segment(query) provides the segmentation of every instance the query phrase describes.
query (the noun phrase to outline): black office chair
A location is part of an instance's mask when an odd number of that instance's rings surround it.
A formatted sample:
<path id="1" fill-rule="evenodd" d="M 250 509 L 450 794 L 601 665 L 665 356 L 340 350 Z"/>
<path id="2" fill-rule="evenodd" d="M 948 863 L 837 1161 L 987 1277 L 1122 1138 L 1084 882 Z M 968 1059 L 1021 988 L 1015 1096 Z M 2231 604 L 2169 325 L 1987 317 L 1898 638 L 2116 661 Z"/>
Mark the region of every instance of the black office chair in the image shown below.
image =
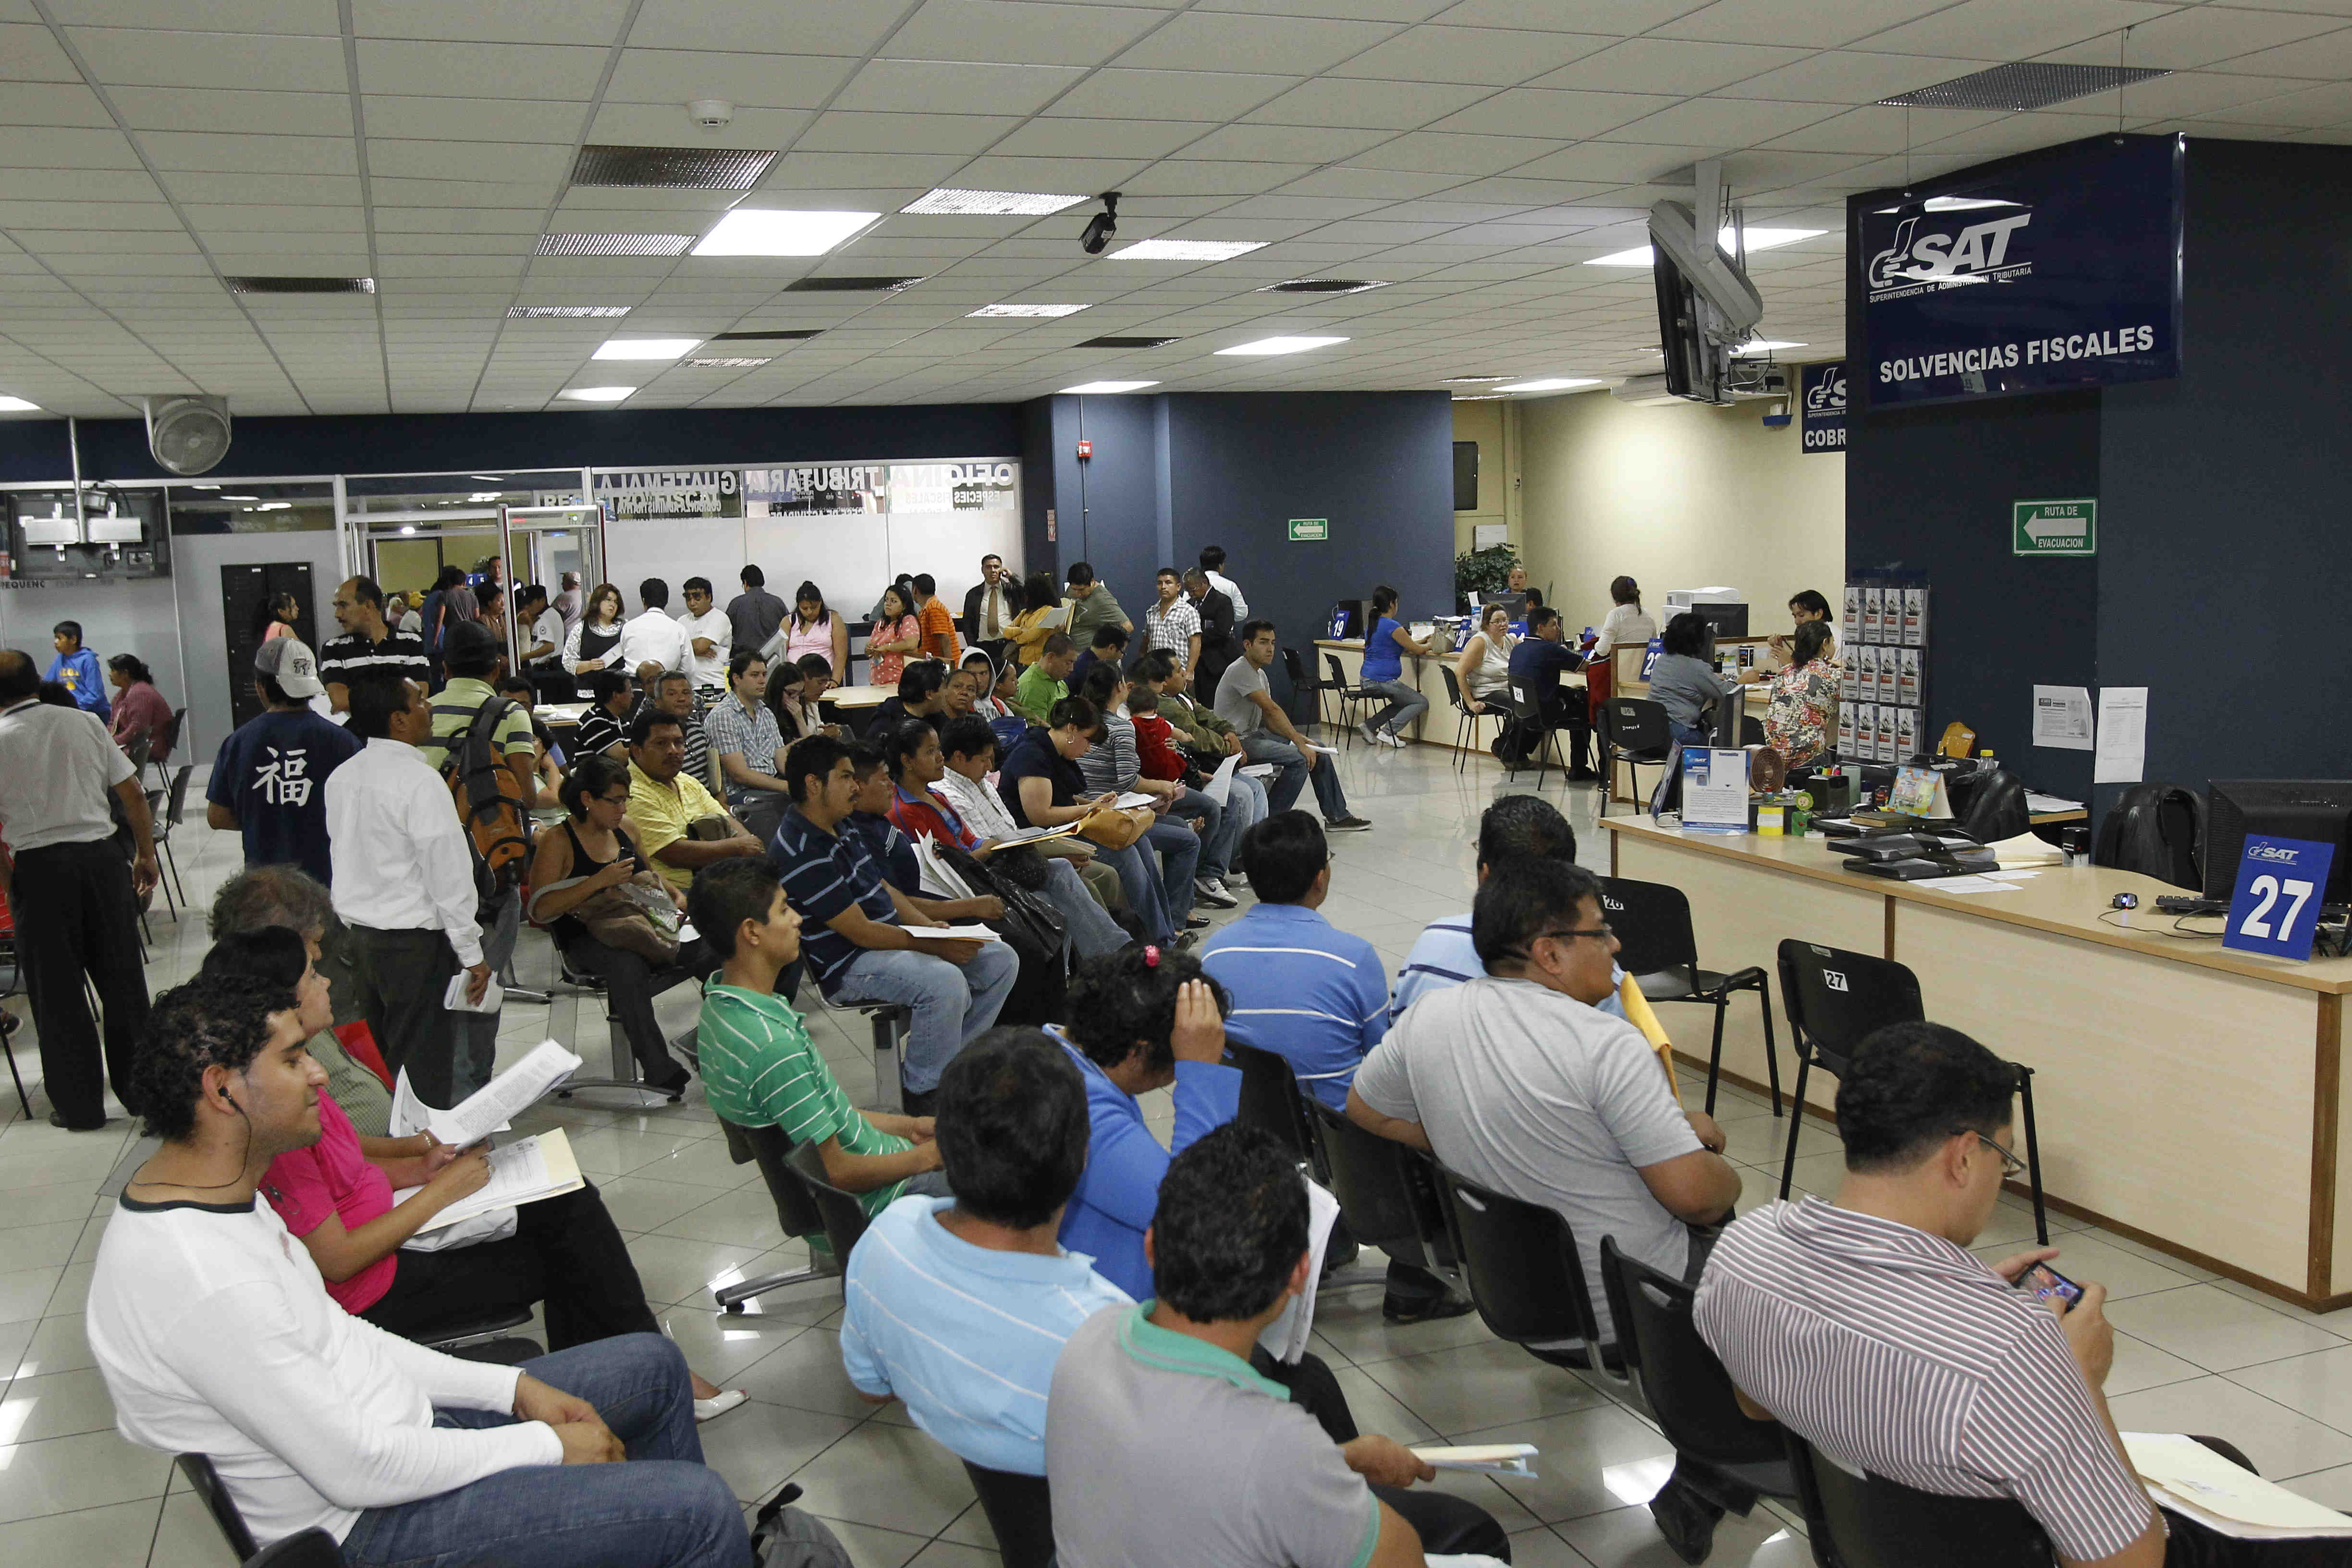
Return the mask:
<path id="1" fill-rule="evenodd" d="M 1055 1559 L 1050 1488 L 1046 1479 L 993 1469 L 965 1460 L 964 1465 L 998 1544 L 1004 1568 L 1049 1568 Z"/>
<path id="2" fill-rule="evenodd" d="M 1815 1562 L 1824 1568 L 2050 1568 L 2058 1562 L 2051 1542 L 2021 1504 L 2012 1500 L 1956 1498 L 1921 1491 L 1882 1477 L 1856 1473 L 1821 1454 L 1803 1438 L 1788 1432 L 1785 1442 Z"/>
<path id="3" fill-rule="evenodd" d="M 1453 1244 L 1470 1298 L 1489 1331 L 1549 1364 L 1590 1370 L 1593 1364 L 1590 1348 L 1601 1343 L 1602 1364 L 1615 1371 L 1623 1365 L 1614 1345 L 1602 1343 L 1574 1236 L 1558 1212 L 1502 1194 L 1471 1182 L 1440 1164 L 1436 1169 Z"/>
<path id="4" fill-rule="evenodd" d="M 314 1527 L 279 1540 L 245 1561 L 240 1568 L 340 1568 L 344 1562 L 335 1539 L 322 1528 Z"/>
<path id="5" fill-rule="evenodd" d="M 911 1027 L 912 1007 L 907 1004 L 857 1000 L 828 1001 L 821 984 L 811 984 L 806 992 L 808 1008 L 840 1013 L 857 1012 L 869 1021 L 876 1089 L 875 1109 L 893 1112 L 904 1112 L 906 1093 L 902 1077 L 905 1042 Z"/>
<path id="6" fill-rule="evenodd" d="M 1483 713 L 1473 713 L 1468 708 L 1455 670 L 1450 663 L 1441 663 L 1440 668 L 1443 674 L 1449 700 L 1457 715 L 1455 747 L 1457 751 L 1457 772 L 1465 771 L 1471 746 L 1475 742 Z"/>
<path id="7" fill-rule="evenodd" d="M 154 738 L 148 759 L 148 765 L 154 769 L 160 784 L 168 787 L 169 778 L 167 764 L 178 746 L 187 710 L 183 707 L 174 710 Z"/>
<path id="8" fill-rule="evenodd" d="M 780 1126 L 745 1127 L 721 1119 L 720 1124 L 733 1163 L 757 1163 L 775 1208 L 779 1224 L 788 1237 L 808 1243 L 816 1237 L 829 1240 L 823 1214 L 803 1179 L 790 1166 L 793 1142 Z M 842 1260 L 827 1256 L 826 1250 L 811 1246 L 811 1263 L 802 1268 L 757 1277 L 715 1289 L 713 1297 L 723 1312 L 741 1314 L 745 1303 L 761 1295 L 793 1285 L 839 1274 Z"/>
<path id="9" fill-rule="evenodd" d="M 1959 829 L 1980 843 L 1995 843 L 2027 833 L 2032 826 L 2022 781 L 2007 770 L 1999 768 L 1972 781 L 1966 810 L 1960 815 Z"/>
<path id="10" fill-rule="evenodd" d="M 1715 1015 L 1705 1110 L 1710 1116 L 1716 1107 L 1725 1023 L 1732 992 L 1755 991 L 1760 1003 L 1773 1115 L 1782 1113 L 1769 977 L 1759 966 L 1726 973 L 1699 968 L 1688 897 L 1673 886 L 1614 878 L 1601 878 L 1604 915 L 1622 946 L 1616 962 L 1635 979 L 1647 1001 L 1711 1005 Z"/>
<path id="11" fill-rule="evenodd" d="M 1571 769 L 1559 747 L 1559 726 L 1549 725 L 1539 701 L 1529 695 L 1518 683 L 1513 681 L 1498 698 L 1508 710 L 1520 745 L 1512 754 L 1524 760 L 1528 752 L 1525 739 L 1531 735 L 1539 737 L 1532 751 L 1538 768 L 1537 789 L 1540 791 L 1549 766 L 1556 760 L 1566 776 Z M 1513 777 L 1524 763 L 1506 758 L 1507 775 Z"/>
<path id="12" fill-rule="evenodd" d="M 175 1457 L 175 1464 L 213 1519 L 235 1558 L 241 1563 L 256 1555 L 257 1546 L 240 1511 L 208 1457 L 200 1453 L 184 1453 Z"/>
<path id="13" fill-rule="evenodd" d="M 1322 683 L 1313 674 L 1311 666 L 1296 648 L 1286 647 L 1281 649 L 1285 668 L 1292 686 L 1293 705 L 1291 710 L 1294 722 L 1304 723 L 1311 721 L 1298 711 L 1301 699 L 1313 714 L 1313 721 L 1319 722 L 1321 718 L 1320 690 Z M 1202 700 L 1213 703 L 1214 692 L 1204 694 Z"/>
<path id="14" fill-rule="evenodd" d="M 1289 1061 L 1279 1054 L 1229 1039 L 1225 1049 L 1243 1077 L 1236 1121 L 1259 1128 L 1275 1137 L 1297 1161 L 1320 1173 L 1320 1163 L 1307 1100 Z"/>
<path id="15" fill-rule="evenodd" d="M 0 899 L 0 1001 L 20 991 L 23 984 L 21 961 L 16 938 L 13 915 Z M 14 1056 L 12 1037 L 24 1022 L 16 1014 L 0 1012 L 0 1054 L 4 1054 L 24 1117 L 29 1121 L 32 1116 L 29 1101 Z"/>
<path id="16" fill-rule="evenodd" d="M 1650 699 L 1612 696 L 1601 705 L 1595 731 L 1602 764 L 1603 783 L 1599 809 L 1604 814 L 1614 787 L 1615 767 L 1621 763 L 1628 766 L 1632 775 L 1632 792 L 1637 801 L 1643 797 L 1639 769 L 1643 766 L 1667 767 L 1674 738 L 1664 705 Z"/>
<path id="17" fill-rule="evenodd" d="M 832 1247 L 836 1265 L 845 1269 L 856 1244 L 870 1224 L 856 1196 L 833 1184 L 826 1173 L 818 1144 L 803 1142 L 793 1146 L 786 1158 L 790 1170 L 803 1184 L 823 1220 L 824 1232 Z"/>
<path id="18" fill-rule="evenodd" d="M 1323 656 L 1329 676 L 1328 688 L 1338 701 L 1338 723 L 1348 738 L 1343 740 L 1343 746 L 1351 745 L 1359 717 L 1366 707 L 1382 705 L 1387 700 L 1381 694 L 1360 685 L 1349 684 L 1342 664 L 1337 655 L 1327 651 Z"/>
<path id="19" fill-rule="evenodd" d="M 1421 1268 L 1466 1295 L 1438 1192 L 1435 1163 L 1422 1151 L 1366 1131 L 1327 1104 L 1309 1098 L 1307 1104 L 1330 1189 L 1339 1201 L 1349 1230 L 1359 1242 L 1374 1245 L 1390 1257 Z"/>
<path id="20" fill-rule="evenodd" d="M 1798 1065 L 1780 1196 L 1786 1200 L 1791 1189 L 1799 1133 L 1803 1124 L 1805 1085 L 1814 1065 L 1837 1077 L 1848 1072 L 1853 1051 L 1873 1031 L 1890 1024 L 1926 1019 L 1918 980 L 1906 965 L 1872 955 L 1786 939 L 1778 945 L 1778 967 Z M 2038 1244 L 2049 1244 L 2030 1067 L 2011 1062 L 2020 1094 L 2030 1190 Z"/>
<path id="21" fill-rule="evenodd" d="M 530 1321 L 531 1313 L 527 1307 L 502 1309 L 462 1319 L 414 1337 L 418 1343 L 457 1358 L 491 1364 L 516 1366 L 547 1353 L 537 1341 L 510 1332 Z"/>
<path id="22" fill-rule="evenodd" d="M 165 887 L 167 909 L 176 921 L 179 905 L 186 903 L 184 886 L 180 878 L 171 843 L 172 834 L 183 819 L 193 764 L 184 764 L 170 771 L 170 781 L 166 788 L 146 791 L 152 819 L 152 837 L 169 872 L 169 885 Z"/>
<path id="23" fill-rule="evenodd" d="M 1691 1285 L 1620 1253 L 1612 1236 L 1601 1240 L 1602 1279 L 1623 1362 L 1662 1431 L 1684 1460 L 1699 1462 L 1770 1497 L 1793 1498 L 1797 1493 L 1781 1428 L 1777 1422 L 1753 1420 L 1739 1407 L 1729 1375 L 1697 1331 L 1693 1318 L 1695 1289 Z"/>

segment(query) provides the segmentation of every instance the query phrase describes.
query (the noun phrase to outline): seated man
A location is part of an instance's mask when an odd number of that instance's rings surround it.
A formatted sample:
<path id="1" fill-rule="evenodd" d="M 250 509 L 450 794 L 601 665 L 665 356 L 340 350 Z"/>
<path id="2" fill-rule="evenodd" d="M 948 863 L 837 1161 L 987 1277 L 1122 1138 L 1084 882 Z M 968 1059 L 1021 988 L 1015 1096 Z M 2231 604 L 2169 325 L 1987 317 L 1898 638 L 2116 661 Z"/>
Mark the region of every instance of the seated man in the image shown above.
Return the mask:
<path id="1" fill-rule="evenodd" d="M 1990 1218 L 2004 1180 L 2022 1168 L 2011 1152 L 2014 1071 L 1979 1043 L 1948 1026 L 1902 1022 L 1864 1038 L 1836 1089 L 1846 1171 L 1834 1202 L 1813 1196 L 1759 1208 L 1725 1229 L 1698 1283 L 1696 1326 L 1727 1367 L 1751 1416 L 1776 1418 L 1820 1448 L 1824 1458 L 1944 1496 L 2014 1499 L 2047 1533 L 2062 1563 L 2128 1567 L 2345 1563 L 2344 1542 L 2232 1540 L 2151 1504 L 2122 1447 L 2102 1389 L 2115 1350 L 2102 1285 L 2087 1282 L 2072 1310 L 2014 1288 L 2027 1268 L 2060 1254 L 2041 1247 L 1990 1265 L 1968 1251 Z"/>
<path id="2" fill-rule="evenodd" d="M 133 1174 L 101 1242 L 89 1296 L 87 1332 L 122 1434 L 155 1452 L 208 1455 L 254 1536 L 265 1544 L 317 1526 L 340 1542 L 341 1562 L 361 1568 L 409 1563 L 546 1568 L 593 1561 L 737 1568 L 750 1561 L 745 1523 L 727 1482 L 702 1464 L 686 1364 L 677 1347 L 655 1333 L 622 1334 L 509 1367 L 456 1359 L 412 1343 L 344 1311 L 323 1289 L 317 1268 L 256 1190 L 274 1158 L 316 1142 L 323 1073 L 306 1055 L 295 995 L 244 978 L 205 976 L 160 996 L 141 1046 L 137 1099 L 161 1149 Z"/>
<path id="3" fill-rule="evenodd" d="M 1512 650 L 1509 661 L 1509 682 L 1537 704 L 1544 731 L 1565 725 L 1570 731 L 1569 762 L 1570 781 L 1591 781 L 1600 776 L 1589 767 L 1587 708 L 1580 692 L 1561 689 L 1559 677 L 1582 668 L 1582 658 L 1564 643 L 1565 626 L 1555 609 L 1536 606 L 1528 611 L 1528 632 Z M 1544 742 L 1541 731 L 1517 737 L 1517 752 L 1531 758 Z"/>
<path id="4" fill-rule="evenodd" d="M 1064 633 L 1055 632 L 1045 637 L 1039 657 L 1023 672 L 1015 687 L 1015 709 L 1033 724 L 1045 724 L 1053 707 L 1070 694 L 1068 678 L 1076 663 L 1076 646 Z"/>
<path id="5" fill-rule="evenodd" d="M 809 969 L 830 999 L 900 1002 L 913 1007 L 902 1073 L 908 1109 L 919 1110 L 929 1099 L 948 1061 L 965 1044 L 992 1026 L 1018 974 L 1011 949 L 1002 941 L 917 938 L 908 930 L 948 925 L 930 912 L 930 902 L 901 893 L 888 883 L 859 838 L 843 827 L 855 806 L 857 786 L 849 748 L 829 737 L 816 736 L 797 742 L 787 754 L 784 774 L 793 800 L 770 849 L 790 901 L 809 928 L 803 941 Z"/>
<path id="6" fill-rule="evenodd" d="M 990 781 L 995 773 L 998 744 L 994 729 L 976 715 L 950 722 L 940 734 L 945 772 L 929 784 L 931 794 L 953 808 L 965 830 L 988 842 L 1012 837 L 1023 830 Z M 1124 897 L 1117 869 L 1097 858 L 1086 841 L 1068 836 L 1041 842 L 1036 847 L 1041 856 L 1065 860 L 1076 869 L 1091 898 L 1107 911 L 1124 908 Z M 917 830 L 902 819 L 901 826 L 911 832 Z"/>
<path id="7" fill-rule="evenodd" d="M 999 1027 L 958 1055 L 940 1081 L 937 1144 L 953 1197 L 902 1199 L 878 1216 L 849 1263 L 840 1340 L 845 1369 L 863 1396 L 877 1404 L 901 1397 L 916 1424 L 971 1465 L 1021 1475 L 1044 1476 L 1047 1391 L 1062 1344 L 1092 1313 L 1132 1300 L 1055 1239 L 1062 1214 L 1086 1164 L 1089 1118 L 1079 1073 L 1050 1039 L 1034 1030 Z"/>
<path id="8" fill-rule="evenodd" d="M 1095 630 L 1089 646 L 1078 655 L 1067 679 L 1071 690 L 1082 690 L 1088 673 L 1098 664 L 1121 665 L 1130 633 L 1117 624 L 1105 624 Z"/>
<path id="9" fill-rule="evenodd" d="M 1146 1240 L 1155 1299 L 1097 1311 L 1072 1334 L 1053 1373 L 1045 1448 L 1058 1560 L 1064 1568 L 1420 1568 L 1425 1552 L 1502 1554 L 1509 1550 L 1502 1527 L 1478 1505 L 1444 1493 L 1404 1489 L 1436 1472 L 1401 1444 L 1381 1435 L 1333 1442 L 1284 1385 L 1252 1366 L 1257 1339 L 1311 1279 L 1307 1192 L 1291 1157 L 1263 1130 L 1230 1124 L 1204 1136 L 1169 1164 Z"/>
<path id="10" fill-rule="evenodd" d="M 811 1042 L 800 1016 L 774 993 L 778 975 L 800 952 L 801 918 L 786 902 L 772 868 L 762 859 L 717 865 L 697 876 L 688 897 L 689 918 L 725 958 L 722 973 L 706 987 L 698 1027 L 699 1064 L 710 1109 L 721 1119 L 740 1127 L 779 1127 L 796 1144 L 816 1142 L 829 1183 L 858 1196 L 862 1209 L 875 1216 L 906 1193 L 943 1194 L 930 1119 L 856 1110 Z"/>
<path id="11" fill-rule="evenodd" d="M 1570 865 L 1576 864 L 1577 842 L 1573 827 L 1550 803 L 1535 795 L 1510 795 L 1498 799 L 1482 814 L 1477 843 L 1476 877 L 1481 885 L 1499 868 L 1549 858 Z M 1432 921 L 1413 944 L 1396 979 L 1390 1016 L 1392 1023 L 1423 995 L 1469 981 L 1486 973 L 1475 948 L 1471 912 Z M 1601 1012 L 1624 1017 L 1622 998 L 1614 992 L 1595 1005 Z M 1622 984 L 1622 970 L 1612 970 L 1617 984 Z"/>
<path id="12" fill-rule="evenodd" d="M 1275 623 L 1262 619 L 1250 621 L 1242 630 L 1242 656 L 1227 668 L 1213 696 L 1214 710 L 1236 733 L 1249 762 L 1276 763 L 1278 771 L 1269 795 L 1270 812 L 1289 810 L 1310 780 L 1328 831 L 1364 831 L 1370 823 L 1351 814 L 1337 775 L 1337 757 L 1318 750 L 1300 733 L 1269 691 L 1265 670 L 1278 652 Z"/>
<path id="13" fill-rule="evenodd" d="M 786 802 L 782 781 L 776 773 L 778 752 L 784 747 L 776 713 L 766 703 L 769 664 L 755 648 L 734 652 L 728 659 L 729 689 L 701 721 L 709 751 L 718 758 L 727 805 L 756 839 L 771 837 Z"/>
<path id="14" fill-rule="evenodd" d="M 908 661 L 899 676 L 896 694 L 875 707 L 862 732 L 878 743 L 881 737 L 908 719 L 923 719 L 936 727 L 944 721 L 946 711 L 945 689 L 952 667 L 929 659 Z"/>
<path id="15" fill-rule="evenodd" d="M 579 679 L 591 694 L 567 752 L 573 762 L 596 753 L 622 754 L 625 751 L 627 717 L 634 703 L 629 679 L 618 670 L 596 670 Z"/>
<path id="16" fill-rule="evenodd" d="M 701 782 L 684 771 L 686 719 L 659 708 L 649 708 L 638 714 L 629 727 L 630 795 L 625 821 L 632 839 L 670 885 L 686 889 L 700 867 L 730 859 L 759 857 L 765 847 L 719 805 Z M 696 824 L 708 821 L 724 824 L 724 837 L 702 837 L 693 832 Z"/>
<path id="17" fill-rule="evenodd" d="M 1504 866 L 1480 886 L 1474 909 L 1474 940 L 1485 975 L 1425 996 L 1396 1021 L 1357 1073 L 1345 1109 L 1350 1120 L 1374 1132 L 1423 1149 L 1473 1183 L 1559 1213 L 1573 1231 L 1605 1358 L 1615 1333 L 1601 1285 L 1600 1241 L 1612 1236 L 1622 1252 L 1672 1276 L 1695 1279 L 1713 1235 L 1740 1194 L 1739 1173 L 1721 1154 L 1725 1136 L 1707 1115 L 1682 1111 L 1647 1040 L 1631 1024 L 1596 1010 L 1610 994 L 1616 942 L 1601 916 L 1599 881 L 1590 871 L 1552 858 Z M 1661 1495 L 1668 1509 L 1700 1508 L 1680 1467 Z"/>
<path id="18" fill-rule="evenodd" d="M 1171 655 L 1157 650 L 1137 663 L 1138 682 L 1154 687 L 1160 695 L 1156 712 L 1170 723 L 1178 746 L 1189 752 L 1192 763 L 1213 773 L 1227 756 L 1239 755 L 1244 747 L 1233 726 L 1210 707 L 1197 700 L 1191 690 L 1193 672 L 1178 664 Z M 1225 806 L 1228 815 L 1238 817 L 1235 843 L 1249 828 L 1270 815 L 1267 792 L 1261 781 L 1238 768 L 1231 779 Z M 1243 870 L 1238 862 L 1227 869 L 1228 879 Z M 1202 672 L 1205 677 L 1211 658 L 1204 653 Z"/>

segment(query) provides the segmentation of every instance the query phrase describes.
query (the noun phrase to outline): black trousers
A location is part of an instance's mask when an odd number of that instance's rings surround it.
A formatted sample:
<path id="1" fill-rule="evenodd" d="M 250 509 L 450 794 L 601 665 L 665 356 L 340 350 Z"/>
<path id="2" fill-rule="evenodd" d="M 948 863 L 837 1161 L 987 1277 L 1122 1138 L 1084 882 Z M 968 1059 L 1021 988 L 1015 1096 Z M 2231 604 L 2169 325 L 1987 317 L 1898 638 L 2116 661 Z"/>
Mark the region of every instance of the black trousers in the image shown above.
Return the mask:
<path id="1" fill-rule="evenodd" d="M 1473 1501 L 1427 1488 L 1405 1489 L 1370 1483 L 1371 1492 L 1415 1529 L 1425 1554 L 1483 1554 L 1510 1562 L 1507 1531 L 1485 1510 Z M 1315 1418 L 1335 1444 L 1344 1445 L 1360 1436 L 1342 1389 L 1327 1363 L 1309 1352 L 1295 1366 L 1277 1362 L 1259 1345 L 1252 1347 L 1251 1369 L 1288 1389 L 1293 1402 Z"/>
<path id="2" fill-rule="evenodd" d="M 543 1300 L 550 1352 L 625 1333 L 660 1331 L 624 1241 L 593 1184 L 578 1191 L 518 1206 L 518 1234 L 507 1239 L 440 1252 L 400 1251 L 394 1281 L 387 1294 L 358 1315 L 389 1331 L 411 1338 L 478 1320 L 502 1309 L 523 1309 Z"/>
<path id="3" fill-rule="evenodd" d="M 96 1127 L 105 1121 L 103 1092 L 108 1079 L 127 1109 L 137 1114 L 130 1077 L 138 1040 L 148 1020 L 149 1000 L 136 922 L 138 909 L 129 868 L 121 850 L 110 838 L 18 851 L 9 896 L 20 960 L 38 1040 L 45 1088 L 54 1110 L 73 1128 Z M 104 1047 L 101 1070 L 100 1024 L 93 1020 L 84 992 L 85 975 L 101 1000 Z"/>
<path id="4" fill-rule="evenodd" d="M 351 961 L 356 982 L 355 1005 L 370 1026 L 381 1057 L 395 1079 L 405 1067 L 414 1090 L 427 1105 L 444 1109 L 453 1106 L 454 1069 L 462 1017 L 443 1006 L 450 977 L 459 972 L 457 956 L 444 932 L 433 929 L 383 930 L 356 925 L 348 927 Z"/>
<path id="5" fill-rule="evenodd" d="M 723 962 L 708 943 L 698 939 L 681 947 L 676 963 L 658 969 L 639 954 L 612 947 L 589 936 L 575 936 L 565 947 L 564 956 L 576 968 L 604 979 L 609 1001 L 647 1083 L 665 1088 L 686 1081 L 687 1072 L 671 1058 L 654 1008 L 654 997 L 673 986 L 709 976 Z"/>

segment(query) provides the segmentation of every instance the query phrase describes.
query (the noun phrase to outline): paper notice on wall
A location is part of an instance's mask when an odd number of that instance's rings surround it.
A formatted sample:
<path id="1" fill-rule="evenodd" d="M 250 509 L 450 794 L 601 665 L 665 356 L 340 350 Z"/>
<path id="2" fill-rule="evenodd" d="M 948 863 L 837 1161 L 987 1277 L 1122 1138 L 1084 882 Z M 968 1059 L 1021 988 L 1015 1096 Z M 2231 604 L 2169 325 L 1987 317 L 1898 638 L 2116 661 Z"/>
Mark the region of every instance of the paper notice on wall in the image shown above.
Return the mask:
<path id="1" fill-rule="evenodd" d="M 2032 744 L 2039 747 L 2086 751 L 2094 750 L 2093 709 L 2087 688 L 2036 685 L 2033 689 Z"/>
<path id="2" fill-rule="evenodd" d="M 2144 778 L 2147 688 L 2105 688 L 2100 690 L 2093 783 L 2138 783 Z"/>

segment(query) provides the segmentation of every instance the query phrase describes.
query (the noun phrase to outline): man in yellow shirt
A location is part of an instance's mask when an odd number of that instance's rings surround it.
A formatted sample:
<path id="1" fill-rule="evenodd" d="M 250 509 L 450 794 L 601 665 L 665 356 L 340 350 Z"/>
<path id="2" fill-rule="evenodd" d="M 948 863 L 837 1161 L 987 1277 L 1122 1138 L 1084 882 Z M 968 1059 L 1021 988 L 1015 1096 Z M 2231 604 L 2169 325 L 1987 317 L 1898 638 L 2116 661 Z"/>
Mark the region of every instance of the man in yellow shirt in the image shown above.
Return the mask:
<path id="1" fill-rule="evenodd" d="M 688 889 L 699 867 L 727 859 L 764 855 L 766 847 L 719 803 L 700 782 L 683 771 L 685 750 L 682 722 L 677 714 L 648 707 L 633 721 L 628 737 L 631 792 L 626 816 L 629 830 L 638 848 L 674 887 Z M 691 825 L 705 818 L 721 819 L 730 831 L 728 837 L 709 839 L 690 837 Z"/>

